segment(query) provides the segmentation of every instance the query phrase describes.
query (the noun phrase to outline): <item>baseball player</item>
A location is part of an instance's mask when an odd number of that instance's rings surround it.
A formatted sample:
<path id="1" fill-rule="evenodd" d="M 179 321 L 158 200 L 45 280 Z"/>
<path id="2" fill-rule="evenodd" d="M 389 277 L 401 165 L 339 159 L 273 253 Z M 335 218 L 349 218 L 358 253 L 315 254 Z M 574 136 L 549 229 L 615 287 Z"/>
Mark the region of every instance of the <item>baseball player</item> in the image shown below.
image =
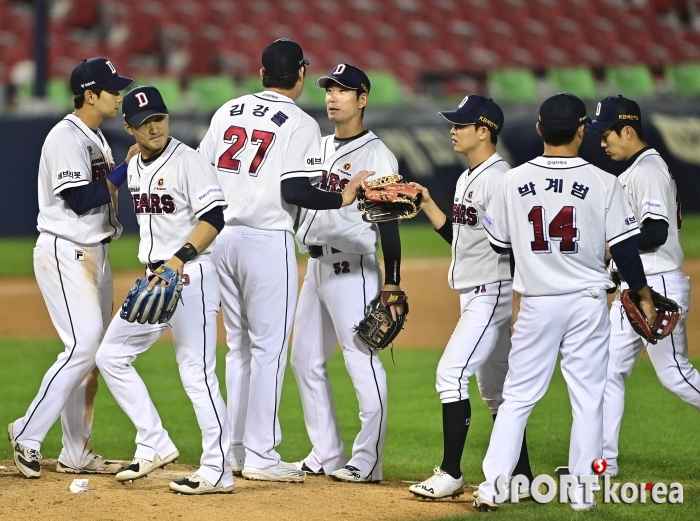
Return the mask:
<path id="1" fill-rule="evenodd" d="M 671 335 L 646 348 L 661 383 L 669 390 L 700 411 L 700 373 L 689 363 L 686 330 L 685 325 L 690 304 L 690 279 L 680 270 L 684 255 L 678 242 L 681 223 L 680 198 L 673 178 L 658 152 L 646 144 L 641 123 L 641 112 L 637 103 L 619 95 L 605 98 L 598 105 L 595 119 L 587 128 L 599 133 L 602 147 L 613 160 L 626 162 L 627 168 L 618 178 L 641 228 L 636 240 L 649 286 L 677 302 L 682 309 L 681 319 Z M 609 357 L 603 414 L 603 457 L 607 463 L 607 472 L 614 477 L 618 472 L 618 441 L 624 406 L 625 381 L 631 373 L 634 363 L 644 348 L 644 340 L 634 332 L 621 308 L 619 293 L 610 310 L 611 333 L 609 345 Z M 626 279 L 622 284 L 622 290 L 630 286 Z"/>
<path id="2" fill-rule="evenodd" d="M 221 299 L 229 349 L 226 372 L 228 410 L 232 433 L 230 457 L 234 471 L 251 480 L 302 482 L 306 475 L 291 463 L 282 462 L 275 448 L 281 441 L 278 413 L 287 354 L 287 348 L 298 291 L 297 268 L 292 235 L 298 206 L 317 209 L 337 209 L 354 201 L 360 183 L 369 173 L 356 176 L 341 193 L 329 193 L 313 187 L 308 180 L 321 174 L 320 131 L 317 123 L 293 102 L 301 95 L 307 63 L 300 46 L 291 40 L 281 39 L 271 43 L 263 50 L 261 75 L 264 91 L 234 99 L 224 104 L 214 115 L 207 133 L 199 146 L 200 153 L 215 167 L 228 204 L 225 214 L 226 225 L 217 244 L 214 257 L 221 284 Z"/>
<path id="3" fill-rule="evenodd" d="M 215 238 L 224 225 L 223 210 L 226 204 L 213 168 L 195 151 L 170 136 L 168 111 L 158 90 L 150 85 L 132 89 L 125 97 L 123 109 L 126 131 L 136 139 L 141 151 L 128 167 L 128 183 L 140 229 L 139 259 L 151 273 L 162 265 L 183 274 L 182 306 L 166 324 L 129 322 L 116 315 L 110 324 L 96 356 L 96 362 L 112 394 L 137 429 L 135 458 L 131 464 L 117 472 L 116 479 L 121 482 L 140 478 L 178 458 L 178 451 L 163 426 L 145 385 L 132 364 L 138 354 L 143 353 L 168 330 L 172 330 L 175 353 L 183 385 L 192 402 L 202 434 L 203 452 L 198 470 L 190 476 L 170 483 L 170 490 L 185 494 L 231 493 L 233 481 L 228 455 L 230 436 L 225 407 L 215 372 L 216 356 L 216 321 L 220 298 L 218 277 L 211 257 Z"/>
<path id="4" fill-rule="evenodd" d="M 556 94 L 541 105 L 537 130 L 544 140 L 544 155 L 509 171 L 491 199 L 483 220 L 489 239 L 496 251 L 512 250 L 516 264 L 513 289 L 522 295 L 509 358 L 509 373 L 503 391 L 504 402 L 500 406 L 483 466 L 485 480 L 479 487 L 473 506 L 480 510 L 494 510 L 506 498 L 496 490 L 496 481 L 504 478 L 507 486 L 517 461 L 528 416 L 549 385 L 560 350 L 562 355 L 561 366 L 569 390 L 573 417 L 568 467 L 575 478 L 592 475 L 592 463 L 601 456 L 603 421 L 602 405 L 610 328 L 605 290 L 613 285 L 603 263 L 607 241 L 611 254 L 631 289 L 639 293 L 644 313 L 651 324 L 656 314 L 637 249 L 635 234 L 639 233 L 637 222 L 619 184 L 613 176 L 591 165 L 577 156 L 588 119 L 584 103 L 572 94 Z M 579 484 L 569 497 L 571 508 L 585 511 L 596 504 L 583 495 L 583 485 Z"/>
<path id="5" fill-rule="evenodd" d="M 471 419 L 471 407 L 468 391 L 468 379 L 475 373 L 482 397 L 487 404 L 495 420 L 502 398 L 503 385 L 508 369 L 508 354 L 511 348 L 509 331 L 512 303 L 511 257 L 509 252 L 497 253 L 491 249 L 482 221 L 489 202 L 510 166 L 496 151 L 496 143 L 504 123 L 503 111 L 493 100 L 477 95 L 464 97 L 457 110 L 440 112 L 441 116 L 452 124 L 451 136 L 455 151 L 465 155 L 472 166 L 461 175 L 457 182 L 451 218 L 447 218 L 431 198 L 427 189 L 416 184 L 423 192 L 423 210 L 433 226 L 452 246 L 452 261 L 448 274 L 448 282 L 451 288 L 460 292 L 461 318 L 438 364 L 436 388 L 442 402 L 444 459 L 431 478 L 408 489 L 415 495 L 433 499 L 461 495 L 464 490 L 464 478 L 459 467 Z M 533 478 L 529 463 L 525 438 L 523 437 L 521 456 L 512 474 Z M 530 494 L 524 490 L 522 499 Z"/>
<path id="6" fill-rule="evenodd" d="M 40 157 L 38 185 L 39 204 L 38 229 L 40 233 L 34 252 L 34 271 L 52 321 L 65 348 L 43 378 L 39 391 L 24 416 L 8 425 L 8 436 L 14 448 L 14 460 L 21 473 L 28 478 L 40 478 L 40 446 L 58 416 L 62 416 L 63 446 L 56 467 L 59 473 L 116 473 L 121 465 L 104 459 L 93 451 L 90 441 L 92 428 L 94 398 L 97 390 L 97 372 L 95 368 L 95 356 L 112 313 L 113 284 L 108 255 L 108 243 L 120 236 L 123 227 L 118 223 L 114 201 L 118 188 L 126 178 L 126 162 L 115 168 L 111 150 L 99 127 L 104 120 L 115 117 L 122 101 L 120 92 L 128 87 L 134 80 L 119 75 L 111 62 L 104 58 L 85 59 L 72 70 L 71 81 L 75 111 L 59 122 L 47 135 Z M 136 152 L 132 149 L 126 161 Z"/>
<path id="7" fill-rule="evenodd" d="M 326 474 L 337 480 L 356 483 L 379 482 L 382 478 L 382 456 L 386 435 L 387 413 L 387 391 L 386 374 L 377 353 L 364 346 L 352 329 L 364 318 L 368 304 L 381 291 L 399 291 L 401 254 L 398 220 L 374 225 L 364 222 L 361 213 L 355 205 L 337 211 L 311 210 L 304 212 L 296 237 L 300 250 L 310 256 L 297 307 L 291 362 L 299 386 L 307 431 L 313 446 L 309 455 L 296 466 L 309 474 Z M 398 173 L 398 164 L 395 157 L 376 135 L 364 127 L 362 120 L 371 85 L 365 73 L 353 65 L 344 63 L 336 66 L 329 75 L 319 78 L 315 85 L 326 90 L 326 113 L 335 126 L 334 134 L 322 139 L 322 175 L 317 187 L 332 194 L 340 193 L 355 173 L 365 170 L 376 172 L 375 177 Z M 326 364 L 338 341 L 359 402 L 361 429 L 354 442 L 350 461 L 346 457 L 337 422 Z M 385 268 L 384 285 L 376 254 L 378 237 L 381 237 Z M 393 312 L 404 313 L 400 304 Z"/>

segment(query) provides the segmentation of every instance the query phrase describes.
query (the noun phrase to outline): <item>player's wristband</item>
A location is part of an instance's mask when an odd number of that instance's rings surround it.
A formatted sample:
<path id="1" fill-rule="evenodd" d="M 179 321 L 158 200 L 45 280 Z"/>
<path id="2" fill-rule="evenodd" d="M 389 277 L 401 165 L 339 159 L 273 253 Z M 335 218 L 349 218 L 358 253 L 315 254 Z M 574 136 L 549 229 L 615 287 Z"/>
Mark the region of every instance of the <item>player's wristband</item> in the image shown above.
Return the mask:
<path id="1" fill-rule="evenodd" d="M 181 260 L 184 264 L 185 263 L 197 257 L 198 253 L 196 249 L 192 244 L 188 242 L 179 250 L 173 255 Z"/>
<path id="2" fill-rule="evenodd" d="M 124 162 L 112 170 L 106 177 L 109 181 L 117 187 L 120 187 L 124 182 L 126 180 L 128 167 L 126 163 Z"/>

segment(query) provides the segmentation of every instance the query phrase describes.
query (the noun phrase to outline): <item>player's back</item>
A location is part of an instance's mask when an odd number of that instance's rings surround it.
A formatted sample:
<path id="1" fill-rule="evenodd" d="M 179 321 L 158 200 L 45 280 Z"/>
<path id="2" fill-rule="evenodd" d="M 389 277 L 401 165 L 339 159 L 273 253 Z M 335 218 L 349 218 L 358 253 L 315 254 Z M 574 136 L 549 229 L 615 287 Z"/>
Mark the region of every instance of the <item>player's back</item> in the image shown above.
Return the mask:
<path id="1" fill-rule="evenodd" d="M 605 288 L 612 287 L 604 262 L 606 240 L 612 245 L 638 232 L 636 221 L 615 177 L 577 157 L 539 157 L 508 172 L 500 189 L 504 191 L 492 201 L 487 219 L 497 220 L 507 216 L 509 238 L 504 240 L 501 223 L 485 222 L 488 232 L 507 247 L 512 247 L 516 264 L 514 289 L 527 296 L 557 295 L 571 293 L 590 288 Z"/>
<path id="2" fill-rule="evenodd" d="M 224 219 L 229 224 L 238 222 L 254 228 L 272 230 L 292 230 L 297 208 L 285 202 L 281 195 L 281 180 L 294 177 L 307 177 L 320 174 L 320 131 L 317 123 L 289 98 L 275 92 L 265 91 L 260 93 L 248 95 L 229 101 L 220 108 L 214 116 L 209 129 L 198 150 L 215 167 L 228 204 Z"/>

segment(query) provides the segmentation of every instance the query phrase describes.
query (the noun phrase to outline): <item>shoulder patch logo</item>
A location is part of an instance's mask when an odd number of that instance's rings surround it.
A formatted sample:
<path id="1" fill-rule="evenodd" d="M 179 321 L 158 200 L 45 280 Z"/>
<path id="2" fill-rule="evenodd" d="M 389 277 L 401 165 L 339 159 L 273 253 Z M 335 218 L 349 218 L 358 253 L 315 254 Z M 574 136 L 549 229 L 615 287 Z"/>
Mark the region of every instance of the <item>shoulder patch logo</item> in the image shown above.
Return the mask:
<path id="1" fill-rule="evenodd" d="M 470 203 L 471 202 L 473 195 L 473 190 L 470 190 L 467 195 L 467 199 Z"/>

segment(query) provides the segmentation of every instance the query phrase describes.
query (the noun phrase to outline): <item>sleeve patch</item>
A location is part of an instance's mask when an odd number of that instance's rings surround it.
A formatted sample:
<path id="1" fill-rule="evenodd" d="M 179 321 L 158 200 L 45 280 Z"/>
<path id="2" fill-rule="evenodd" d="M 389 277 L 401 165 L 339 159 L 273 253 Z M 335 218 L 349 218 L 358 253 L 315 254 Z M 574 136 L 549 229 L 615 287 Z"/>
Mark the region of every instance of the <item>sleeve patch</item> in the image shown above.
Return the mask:
<path id="1" fill-rule="evenodd" d="M 58 176 L 58 180 L 70 179 L 75 180 L 81 180 L 82 178 L 82 173 L 79 171 L 71 171 L 65 170 L 67 171 L 62 171 L 58 173 L 57 178 Z"/>
<path id="2" fill-rule="evenodd" d="M 662 210 L 662 204 L 660 200 L 652 199 L 646 199 L 642 201 L 642 211 L 644 212 L 649 211 L 654 212 L 658 212 Z"/>
<path id="3" fill-rule="evenodd" d="M 484 227 L 487 229 L 491 229 L 493 225 L 493 218 L 488 214 L 490 213 L 486 212 L 485 211 L 483 219 Z"/>
<path id="4" fill-rule="evenodd" d="M 217 185 L 210 185 L 205 187 L 202 191 L 197 194 L 197 198 L 199 201 L 203 201 L 207 199 L 216 198 L 214 199 L 223 198 L 223 191 L 221 187 Z"/>
<path id="5" fill-rule="evenodd" d="M 629 227 L 632 226 L 637 226 L 637 220 L 634 214 L 628 214 L 624 219 L 625 225 Z"/>
<path id="6" fill-rule="evenodd" d="M 306 156 L 305 159 L 305 165 L 308 167 L 321 167 L 323 162 L 321 156 Z"/>

